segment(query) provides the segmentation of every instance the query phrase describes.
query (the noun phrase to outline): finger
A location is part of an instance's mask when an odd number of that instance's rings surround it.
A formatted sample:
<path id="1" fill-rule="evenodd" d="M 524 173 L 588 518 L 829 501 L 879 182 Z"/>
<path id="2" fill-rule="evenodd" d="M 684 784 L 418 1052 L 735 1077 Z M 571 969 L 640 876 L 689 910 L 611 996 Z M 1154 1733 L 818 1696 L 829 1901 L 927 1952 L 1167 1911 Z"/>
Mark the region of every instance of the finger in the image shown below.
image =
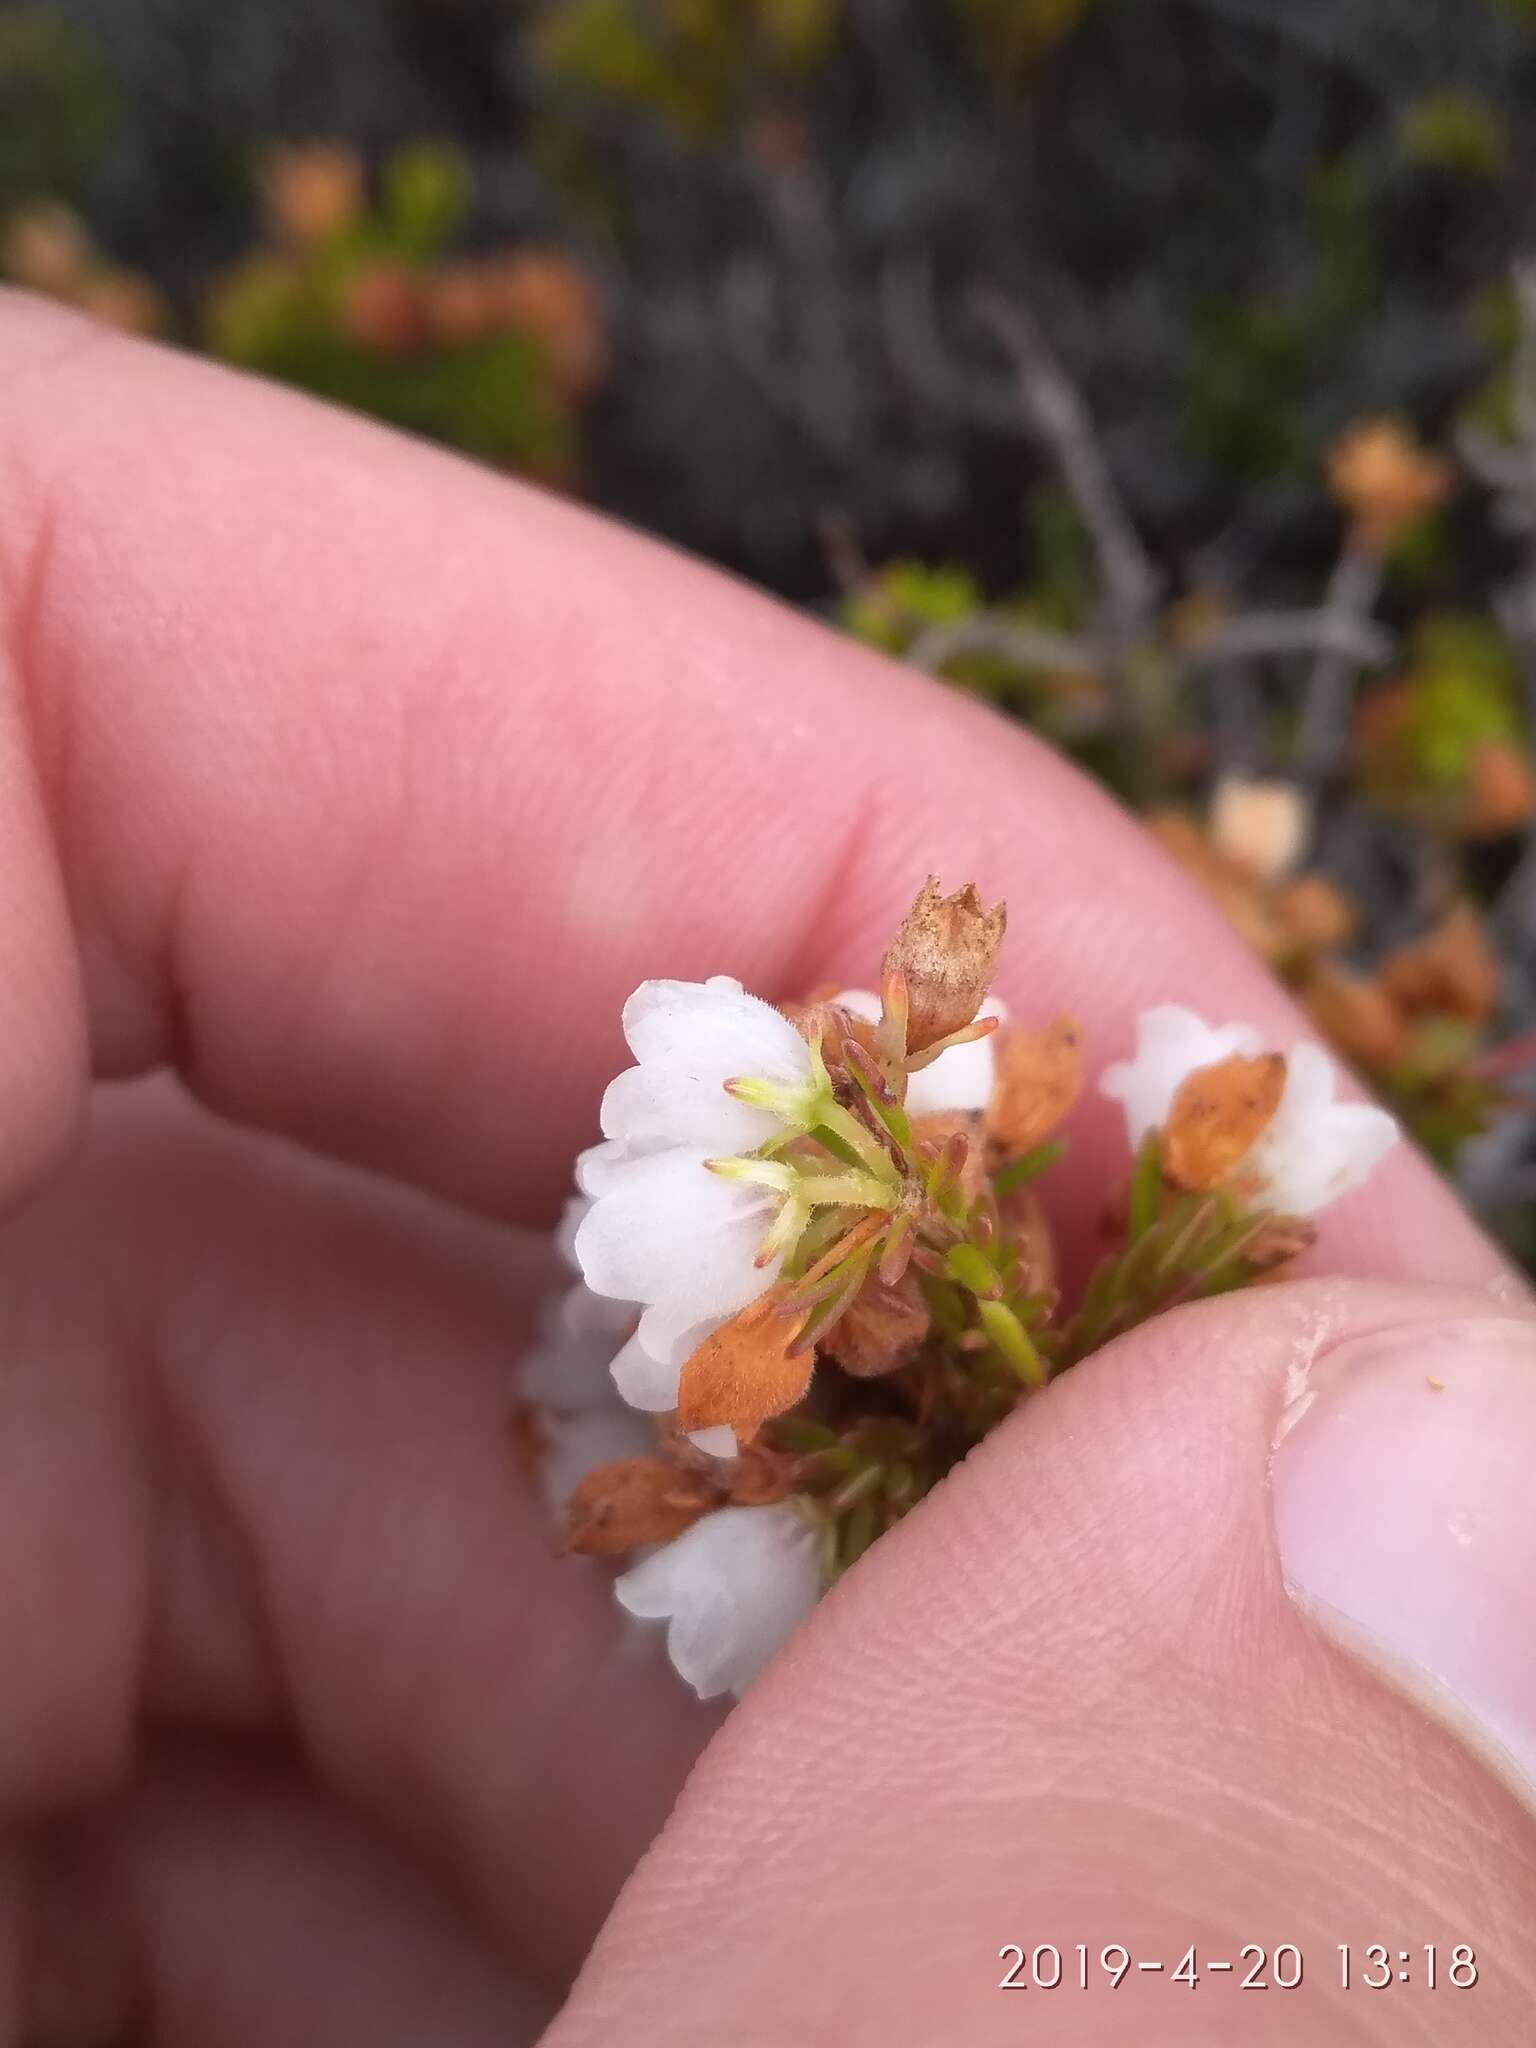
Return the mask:
<path id="1" fill-rule="evenodd" d="M 1536 1447 L 1536 1326 L 1439 1290 L 1308 1284 L 1165 1316 L 1076 1370 L 1000 1432 L 840 1584 L 717 1740 L 599 1942 L 548 2048 L 625 2039 L 639 2044 L 831 2038 L 848 2045 L 958 2039 L 978 2048 L 1032 2038 L 1084 2044 L 1361 2044 L 1448 2048 L 1522 2037 L 1536 1983 L 1536 1668 L 1527 1615 L 1536 1546 L 1525 1482 Z M 1016 2000 L 998 1992 L 1005 1943 L 1059 1948 L 1064 1986 Z M 1458 1942 L 1474 1950 L 1481 1981 L 1454 1994 L 1443 1967 Z M 1391 1993 L 1361 1983 L 1365 1949 L 1391 1950 Z M 1123 1943 L 1134 1965 L 1117 1991 L 1098 1961 L 1106 1944 Z M 1286 1941 L 1301 1954 L 1305 1981 L 1281 1990 L 1274 1953 Z M 1242 1987 L 1250 1942 L 1265 1950 L 1266 1996 Z M 1266 1470 L 1286 1412 L 1295 1424 L 1274 1455 L 1279 1547 Z M 1172 1981 L 1192 1945 L 1199 1956 L 1199 1990 Z M 1338 1943 L 1353 1945 L 1354 1988 L 1343 1990 Z M 1310 1617 L 1330 1605 L 1340 1649 Z M 1311 1603 L 1306 1613 L 1285 1595 L 1286 1572 Z M 1442 1961 L 1437 1989 L 1427 1985 L 1429 1943 Z M 1086 1945 L 1088 1989 L 1078 1990 L 1077 1943 Z"/>
<path id="2" fill-rule="evenodd" d="M 30 1855 L 30 1968 L 17 1979 L 22 2024 L 2 2041 L 70 2048 L 129 2038 L 149 2048 L 279 2048 L 320 2039 L 337 2048 L 452 2042 L 456 2048 L 518 2048 L 537 2039 L 553 2001 L 472 1930 L 451 1901 L 387 1839 L 273 1760 L 205 1747 L 159 1757 L 143 1781 L 104 1812 L 38 1832 Z"/>
<path id="3" fill-rule="evenodd" d="M 0 1238 L 0 1355 L 6 1360 L 0 1450 L 0 1641 L 8 1646 L 0 1689 L 0 1816 L 51 1811 L 124 1782 L 143 1718 L 286 1730 L 319 1775 L 434 1859 L 505 1941 L 555 1976 L 572 1966 L 715 1721 L 619 1629 L 604 1572 L 555 1555 L 549 1509 L 522 1480 L 507 1432 L 512 1359 L 527 1306 L 501 1233 L 425 1198 L 229 1129 L 153 1087 L 108 1090 L 81 1165 Z"/>
<path id="4" fill-rule="evenodd" d="M 1074 1009 L 1107 1056 L 1123 1051 L 1138 1007 L 1175 996 L 1290 1033 L 1295 1015 L 1226 926 L 1111 804 L 1014 726 L 637 537 L 369 426 L 150 347 L 93 337 L 49 310 L 15 301 L 0 328 L 0 427 L 6 450 L 0 581 L 73 914 L 97 1061 L 117 1071 L 172 1057 L 209 1103 L 507 1215 L 547 1212 L 618 1058 L 617 1008 L 643 975 L 735 972 L 771 996 L 870 968 L 922 875 L 932 868 L 1009 898 L 1014 921 L 1003 990 L 1030 1010 Z M 1497 1262 L 1421 1165 L 1403 1158 L 1337 1251 L 1375 1270 L 1480 1281 Z M 1072 1170 L 1086 1208 L 1114 1155 L 1107 1122 L 1089 1113 Z M 66 1119 L 58 1076 L 26 1093 L 30 1157 Z M 71 963 L 49 959 L 54 984 L 69 986 Z M 28 844 L 29 873 L 51 857 Z"/>

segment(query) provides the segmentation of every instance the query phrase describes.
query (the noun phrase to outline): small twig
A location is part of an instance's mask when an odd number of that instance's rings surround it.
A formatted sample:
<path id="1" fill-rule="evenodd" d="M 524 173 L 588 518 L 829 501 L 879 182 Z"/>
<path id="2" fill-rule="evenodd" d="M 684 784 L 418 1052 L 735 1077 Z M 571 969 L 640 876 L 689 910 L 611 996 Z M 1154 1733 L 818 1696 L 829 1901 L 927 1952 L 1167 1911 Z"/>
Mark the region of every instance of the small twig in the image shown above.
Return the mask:
<path id="1" fill-rule="evenodd" d="M 1256 611 L 1236 615 L 1181 651 L 1180 661 L 1189 668 L 1206 668 L 1234 661 L 1275 659 L 1297 654 L 1334 653 L 1364 667 L 1378 667 L 1390 658 L 1394 644 L 1390 635 L 1370 620 L 1330 611 L 1325 604 L 1321 609 Z"/>
<path id="2" fill-rule="evenodd" d="M 1099 561 L 1109 631 L 1116 660 L 1144 633 L 1161 582 L 1130 520 L 1096 440 L 1088 409 L 1031 317 L 1015 303 L 992 291 L 981 291 L 972 303 L 1011 357 L 1025 405 L 1051 450 Z"/>
<path id="3" fill-rule="evenodd" d="M 937 673 L 949 661 L 967 654 L 992 654 L 1026 669 L 1063 670 L 1089 674 L 1099 673 L 1099 662 L 1088 640 L 994 615 L 979 612 L 959 620 L 932 626 L 921 633 L 907 650 L 907 661 L 928 673 Z"/>
<path id="4" fill-rule="evenodd" d="M 1295 747 L 1295 771 L 1303 784 L 1316 787 L 1333 773 L 1346 737 L 1361 665 L 1357 657 L 1342 644 L 1369 627 L 1383 577 L 1380 552 L 1351 537 L 1342 549 L 1326 590 L 1320 617 L 1327 622 L 1325 639 L 1312 670 L 1304 696 Z"/>

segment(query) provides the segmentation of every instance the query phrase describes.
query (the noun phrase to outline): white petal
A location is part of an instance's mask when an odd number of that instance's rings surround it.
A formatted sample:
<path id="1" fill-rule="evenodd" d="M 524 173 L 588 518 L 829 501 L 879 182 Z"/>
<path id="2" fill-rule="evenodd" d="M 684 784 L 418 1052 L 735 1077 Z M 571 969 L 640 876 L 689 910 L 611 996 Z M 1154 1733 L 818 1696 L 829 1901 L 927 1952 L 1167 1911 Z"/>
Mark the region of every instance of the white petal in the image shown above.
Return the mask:
<path id="1" fill-rule="evenodd" d="M 524 1400 L 570 1413 L 595 1406 L 614 1406 L 610 1367 L 615 1351 L 634 1330 L 638 1307 L 595 1296 L 579 1280 L 555 1298 L 547 1298 L 539 1305 L 536 1338 L 520 1362 L 517 1387 Z"/>
<path id="2" fill-rule="evenodd" d="M 631 1162 L 627 1147 L 620 1143 L 606 1140 L 586 1149 L 576 1157 L 574 1178 L 581 1194 L 590 1198 L 599 1196 L 620 1179 L 624 1170 Z M 576 1233 L 583 1218 L 576 1218 L 576 1229 L 572 1234 L 572 1249 L 574 1254 Z"/>
<path id="3" fill-rule="evenodd" d="M 730 1507 L 713 1512 L 617 1580 L 616 1595 L 628 1612 L 643 1618 L 668 1620 L 668 1654 L 679 1673 L 703 1699 L 729 1692 L 741 1693 L 814 1606 L 821 1592 L 814 1527 L 792 1507 L 786 1504 L 762 1508 Z"/>
<path id="4" fill-rule="evenodd" d="M 832 999 L 835 1005 L 844 1009 L 857 1018 L 870 1023 L 879 1023 L 882 1012 L 881 998 L 875 992 L 862 989 L 849 989 L 840 992 Z"/>
<path id="5" fill-rule="evenodd" d="M 624 1401 L 635 1407 L 652 1413 L 669 1411 L 677 1407 L 681 1368 L 689 1356 L 719 1325 L 718 1319 L 691 1326 L 681 1335 L 647 1349 L 639 1333 L 629 1341 L 611 1361 L 611 1379 Z"/>
<path id="6" fill-rule="evenodd" d="M 810 1079 L 809 1048 L 791 1023 L 770 1004 L 748 993 L 726 976 L 703 983 L 656 979 L 642 984 L 624 1006 L 623 1025 L 627 1041 L 639 1062 L 690 1060 L 709 1052 L 728 1053 L 734 1062 L 725 1075 L 753 1075 L 784 1081 Z"/>
<path id="7" fill-rule="evenodd" d="M 728 1425 L 718 1425 L 687 1432 L 688 1441 L 697 1449 L 714 1459 L 731 1459 L 737 1455 L 739 1447 L 735 1430 Z"/>
<path id="8" fill-rule="evenodd" d="M 540 1335 L 521 1360 L 516 1386 L 523 1399 L 567 1414 L 595 1408 L 615 1406 L 610 1368 L 620 1338 L 611 1331 L 572 1332 L 563 1325 L 563 1303 L 554 1305 L 540 1317 Z"/>
<path id="9" fill-rule="evenodd" d="M 1131 1150 L 1138 1148 L 1148 1131 L 1163 1124 L 1179 1087 L 1188 1075 L 1239 1053 L 1250 1057 L 1261 1050 L 1260 1034 L 1245 1023 L 1211 1028 L 1196 1013 L 1177 1005 L 1161 1005 L 1142 1012 L 1137 1021 L 1137 1043 L 1133 1060 L 1108 1066 L 1100 1080 L 1100 1093 L 1123 1104 Z"/>
<path id="10" fill-rule="evenodd" d="M 694 1055 L 651 1060 L 620 1073 L 609 1083 L 601 1102 L 600 1123 L 605 1136 L 638 1151 L 676 1145 L 707 1148 L 715 1156 L 751 1153 L 783 1133 L 783 1123 L 768 1111 L 742 1102 L 726 1092 L 725 1082 L 755 1071 L 744 1065 L 735 1046 L 701 1046 Z"/>
<path id="11" fill-rule="evenodd" d="M 538 1418 L 541 1438 L 540 1483 L 550 1506 L 561 1509 L 581 1480 L 600 1465 L 619 1459 L 655 1453 L 656 1429 L 642 1414 L 615 1404 L 607 1408 L 574 1414 L 540 1413 Z"/>
<path id="12" fill-rule="evenodd" d="M 995 1034 L 948 1049 L 939 1058 L 910 1077 L 905 1107 L 912 1116 L 946 1112 L 983 1112 L 990 1102 L 995 1078 Z M 982 1004 L 979 1015 L 1005 1020 L 1007 1013 L 1001 1001 L 990 998 Z"/>
<path id="13" fill-rule="evenodd" d="M 640 1064 L 616 1077 L 604 1094 L 600 1124 L 606 1139 L 624 1143 L 633 1153 L 674 1145 L 701 1146 L 721 1155 L 754 1151 L 783 1131 L 781 1122 L 767 1111 L 740 1102 L 726 1092 L 726 1082 L 738 1078 L 765 1078 L 783 1083 L 810 1083 L 811 1063 L 808 1045 L 782 1014 L 726 976 L 703 983 L 659 979 L 642 984 L 626 1003 L 623 1018 L 626 1037 Z"/>
<path id="14" fill-rule="evenodd" d="M 1375 1105 L 1334 1101 L 1335 1069 L 1327 1054 L 1315 1044 L 1303 1043 L 1288 1054 L 1286 1084 L 1275 1116 L 1244 1164 L 1259 1173 L 1265 1182 L 1267 1203 L 1280 1213 L 1310 1216 L 1364 1181 L 1399 1136 L 1394 1118 Z"/>
<path id="15" fill-rule="evenodd" d="M 575 1259 L 574 1246 L 575 1233 L 590 1204 L 590 1198 L 579 1192 L 566 1198 L 554 1236 L 556 1249 L 564 1263 L 573 1271 L 580 1271 Z"/>
<path id="16" fill-rule="evenodd" d="M 948 1111 L 981 1112 L 990 1101 L 995 1077 L 995 1044 L 992 1036 L 950 1049 L 909 1079 L 906 1106 L 911 1115 L 925 1115 Z M 866 1022 L 877 1023 L 881 1015 L 880 997 L 872 991 L 850 988 L 837 994 L 832 1001 Z M 978 1015 L 1006 1020 L 1007 1010 L 1000 1000 L 990 997 L 982 1005 Z"/>
<path id="17" fill-rule="evenodd" d="M 552 1325 L 572 1341 L 607 1340 L 609 1351 L 632 1332 L 639 1312 L 636 1304 L 597 1295 L 578 1280 L 561 1295 L 552 1316 Z"/>
<path id="18" fill-rule="evenodd" d="M 674 1317 L 696 1322 L 733 1313 L 766 1290 L 775 1271 L 755 1264 L 778 1200 L 769 1190 L 711 1173 L 704 1151 L 678 1149 L 631 1161 L 615 1175 L 577 1230 L 575 1249 L 588 1285 L 601 1294 L 663 1307 Z"/>

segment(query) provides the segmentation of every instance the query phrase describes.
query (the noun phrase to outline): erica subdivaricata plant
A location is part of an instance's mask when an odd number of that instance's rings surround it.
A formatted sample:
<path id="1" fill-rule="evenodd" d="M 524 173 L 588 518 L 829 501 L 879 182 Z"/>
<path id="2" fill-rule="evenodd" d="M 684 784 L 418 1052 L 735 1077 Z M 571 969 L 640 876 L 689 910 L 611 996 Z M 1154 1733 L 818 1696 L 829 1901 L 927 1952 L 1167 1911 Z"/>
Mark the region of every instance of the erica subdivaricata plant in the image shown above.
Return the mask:
<path id="1" fill-rule="evenodd" d="M 1128 1149 L 1124 1199 L 1101 1261 L 1077 1299 L 1064 1302 L 1058 1283 L 1047 1174 L 1064 1149 L 1058 1131 L 1084 1085 L 1082 1036 L 1071 1018 L 1016 1023 L 989 993 L 1006 920 L 969 886 L 946 898 L 930 878 L 884 957 L 877 990 L 832 990 L 777 1008 L 730 980 L 645 982 L 624 1006 L 624 1031 L 636 1063 L 611 1082 L 601 1106 L 602 1141 L 581 1156 L 562 1240 L 580 1280 L 550 1309 L 522 1382 L 525 1421 L 572 1552 L 627 1559 L 616 1597 L 631 1614 L 665 1624 L 672 1663 L 701 1696 L 742 1691 L 828 1587 L 1014 1409 L 1106 1340 L 1178 1304 L 1242 1286 L 1283 1267 L 1313 1240 L 1317 1212 L 1364 1179 L 1398 1135 L 1391 1117 L 1374 1105 L 1335 1101 L 1332 1064 L 1313 1044 L 1281 1054 L 1243 1023 L 1214 1027 L 1176 1005 L 1144 1012 L 1132 1056 L 1104 1070 L 1098 1088 L 1124 1108 Z"/>

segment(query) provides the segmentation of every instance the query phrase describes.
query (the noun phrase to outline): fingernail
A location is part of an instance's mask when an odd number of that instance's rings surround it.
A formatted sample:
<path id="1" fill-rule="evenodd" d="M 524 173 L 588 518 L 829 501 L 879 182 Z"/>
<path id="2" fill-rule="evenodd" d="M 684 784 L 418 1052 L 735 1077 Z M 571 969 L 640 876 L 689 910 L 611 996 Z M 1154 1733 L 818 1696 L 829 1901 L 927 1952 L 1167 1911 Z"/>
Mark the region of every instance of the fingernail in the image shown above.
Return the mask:
<path id="1" fill-rule="evenodd" d="M 1321 1626 L 1448 1722 L 1531 1804 L 1536 1806 L 1536 1635 L 1531 1608 L 1536 1587 L 1536 1325 L 1490 1317 L 1408 1325 L 1353 1339 L 1321 1357 L 1282 1420 L 1271 1467 L 1280 1560 L 1289 1591 Z"/>

